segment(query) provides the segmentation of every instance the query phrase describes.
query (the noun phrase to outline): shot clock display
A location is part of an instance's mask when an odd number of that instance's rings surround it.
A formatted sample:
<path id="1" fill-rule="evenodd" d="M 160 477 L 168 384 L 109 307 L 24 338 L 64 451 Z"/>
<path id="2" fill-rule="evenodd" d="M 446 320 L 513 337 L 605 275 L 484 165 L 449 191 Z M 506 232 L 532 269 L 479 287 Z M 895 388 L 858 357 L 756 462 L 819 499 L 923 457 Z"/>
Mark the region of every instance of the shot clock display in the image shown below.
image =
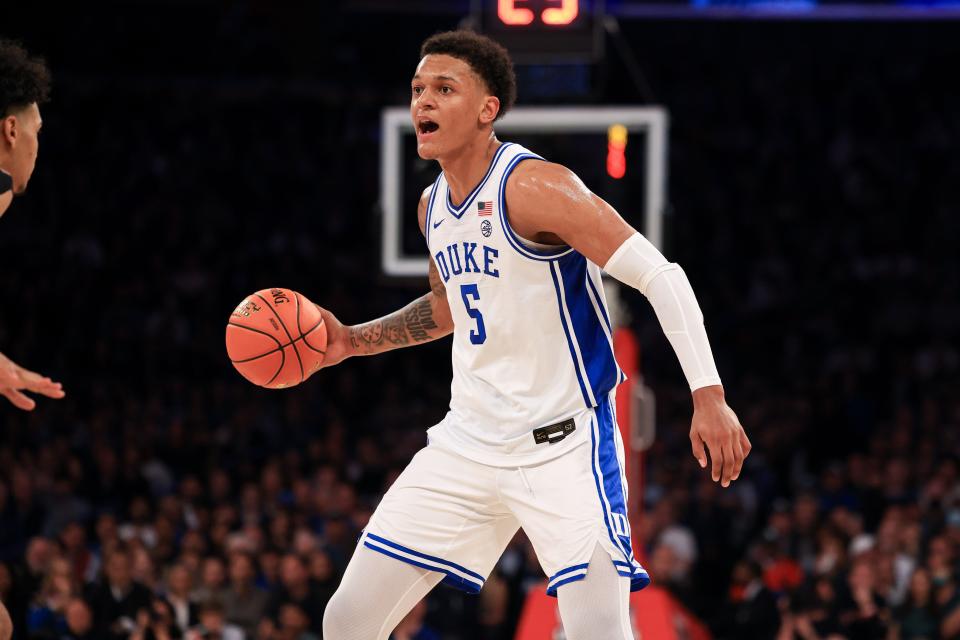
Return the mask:
<path id="1" fill-rule="evenodd" d="M 516 61 L 522 64 L 586 62 L 596 59 L 602 51 L 602 38 L 599 30 L 602 26 L 603 0 L 483 0 L 473 5 L 479 9 L 479 20 L 484 32 L 495 38 L 508 48 Z"/>
<path id="2" fill-rule="evenodd" d="M 532 24 L 538 16 L 529 6 L 525 6 L 529 0 L 497 0 L 497 14 L 499 21 L 508 26 L 526 26 Z M 539 16 L 540 21 L 545 25 L 556 26 L 568 26 L 579 16 L 580 0 L 560 0 L 559 6 L 552 6 L 542 9 Z"/>

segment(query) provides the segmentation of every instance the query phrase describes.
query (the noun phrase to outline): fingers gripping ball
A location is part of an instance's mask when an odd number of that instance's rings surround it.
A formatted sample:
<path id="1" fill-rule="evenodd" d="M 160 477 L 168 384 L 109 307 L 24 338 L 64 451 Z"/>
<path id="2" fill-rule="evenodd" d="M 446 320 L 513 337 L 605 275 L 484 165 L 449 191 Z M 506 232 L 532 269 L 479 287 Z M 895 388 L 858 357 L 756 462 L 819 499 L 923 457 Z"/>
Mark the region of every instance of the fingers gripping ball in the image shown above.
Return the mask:
<path id="1" fill-rule="evenodd" d="M 299 293 L 288 289 L 274 288 L 259 291 L 247 297 L 232 313 L 226 328 L 226 346 L 228 355 L 233 365 L 241 375 L 256 385 L 277 389 L 294 386 L 302 382 L 321 366 L 327 345 L 327 331 L 318 307 Z"/>

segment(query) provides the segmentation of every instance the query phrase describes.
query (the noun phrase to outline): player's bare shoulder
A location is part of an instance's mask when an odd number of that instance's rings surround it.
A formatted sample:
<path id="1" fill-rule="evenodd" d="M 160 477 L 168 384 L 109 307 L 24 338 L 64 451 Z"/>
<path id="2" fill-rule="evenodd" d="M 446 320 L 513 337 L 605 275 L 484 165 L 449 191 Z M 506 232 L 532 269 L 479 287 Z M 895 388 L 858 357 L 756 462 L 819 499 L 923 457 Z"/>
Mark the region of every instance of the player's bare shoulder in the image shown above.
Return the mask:
<path id="1" fill-rule="evenodd" d="M 508 208 L 512 214 L 528 215 L 528 211 L 562 211 L 590 201 L 594 196 L 576 174 L 564 165 L 543 161 L 527 161 L 519 164 L 508 178 L 505 192 Z"/>
<path id="2" fill-rule="evenodd" d="M 584 212 L 593 212 L 596 208 L 598 198 L 592 193 L 574 172 L 562 165 L 544 161 L 531 161 L 521 162 L 508 178 L 505 191 L 507 214 L 511 225 L 518 234 L 532 240 L 549 244 L 572 244 L 571 223 L 585 218 Z"/>
<path id="3" fill-rule="evenodd" d="M 583 184 L 574 172 L 565 166 L 554 162 L 535 160 L 528 160 L 517 165 L 508 178 L 507 189 L 509 194 L 510 189 L 526 191 L 558 188 L 573 182 Z"/>

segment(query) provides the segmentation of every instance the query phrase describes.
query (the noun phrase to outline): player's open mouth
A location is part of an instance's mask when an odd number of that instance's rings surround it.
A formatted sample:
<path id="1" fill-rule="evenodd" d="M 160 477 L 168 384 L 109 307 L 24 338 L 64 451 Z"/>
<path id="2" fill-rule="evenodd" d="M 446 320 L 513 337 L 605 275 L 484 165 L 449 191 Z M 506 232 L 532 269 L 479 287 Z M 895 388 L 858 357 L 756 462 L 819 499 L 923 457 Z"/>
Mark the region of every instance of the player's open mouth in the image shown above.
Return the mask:
<path id="1" fill-rule="evenodd" d="M 430 120 L 420 120 L 417 124 L 417 128 L 418 134 L 422 137 L 433 133 L 437 131 L 439 127 L 438 124 Z"/>

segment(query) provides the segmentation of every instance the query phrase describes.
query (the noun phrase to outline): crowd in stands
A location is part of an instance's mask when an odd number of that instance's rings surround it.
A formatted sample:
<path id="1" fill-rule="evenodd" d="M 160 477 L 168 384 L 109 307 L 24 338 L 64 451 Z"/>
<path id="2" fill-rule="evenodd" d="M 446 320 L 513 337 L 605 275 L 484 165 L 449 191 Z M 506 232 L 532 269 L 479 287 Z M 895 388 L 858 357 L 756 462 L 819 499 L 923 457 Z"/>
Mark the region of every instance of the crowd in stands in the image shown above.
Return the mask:
<path id="1" fill-rule="evenodd" d="M 0 351 L 64 382 L 68 397 L 25 416 L 0 406 L 0 598 L 12 612 L 18 639 L 320 640 L 323 610 L 376 503 L 445 411 L 450 371 L 447 341 L 373 358 L 350 360 L 282 393 L 253 388 L 232 370 L 222 345 L 228 312 L 249 292 L 277 284 L 298 290 L 352 323 L 394 310 L 422 292 L 426 282 L 393 283 L 380 276 L 377 208 L 379 108 L 403 97 L 409 64 L 394 63 L 398 88 L 362 88 L 363 80 L 344 76 L 317 92 L 301 81 L 265 85 L 231 78 L 170 78 L 127 86 L 103 74 L 89 77 L 54 55 L 55 101 L 45 108 L 42 148 L 30 194 L 14 203 L 0 228 Z M 644 378 L 658 394 L 658 439 L 647 455 L 643 502 L 632 532 L 650 575 L 723 639 L 915 640 L 960 637 L 960 262 L 957 258 L 960 104 L 936 66 L 941 49 L 906 32 L 900 59 L 879 65 L 880 35 L 854 53 L 835 26 L 824 28 L 833 49 L 796 61 L 805 35 L 764 35 L 760 43 L 789 52 L 760 60 L 743 44 L 714 57 L 644 31 L 666 54 L 646 67 L 657 99 L 671 109 L 671 213 L 667 220 L 667 254 L 684 267 L 699 297 L 730 402 L 754 444 L 742 477 L 727 490 L 710 481 L 689 452 L 690 396 L 669 346 L 639 292 L 630 307 L 642 343 Z M 479 597 L 439 587 L 400 624 L 395 640 L 495 640 L 512 638 L 525 595 L 543 584 L 537 559 L 522 534 L 513 541 Z"/>

